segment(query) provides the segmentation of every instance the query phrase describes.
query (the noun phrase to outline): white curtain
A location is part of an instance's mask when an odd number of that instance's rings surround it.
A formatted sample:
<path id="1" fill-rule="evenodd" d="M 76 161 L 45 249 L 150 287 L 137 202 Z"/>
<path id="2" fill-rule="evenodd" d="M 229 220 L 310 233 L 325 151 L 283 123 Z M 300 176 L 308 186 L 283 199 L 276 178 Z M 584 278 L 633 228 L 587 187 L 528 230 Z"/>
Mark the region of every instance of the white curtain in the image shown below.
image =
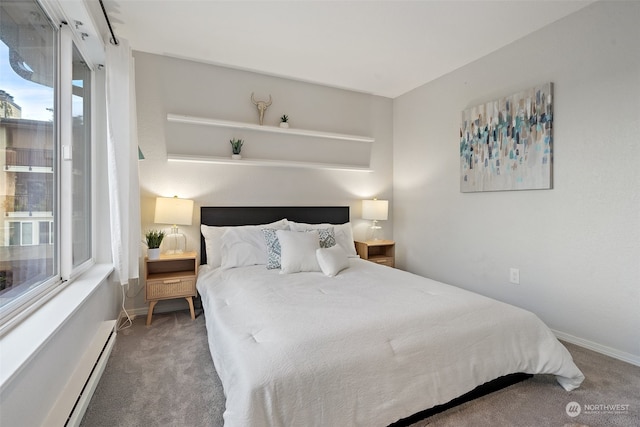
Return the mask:
<path id="1" fill-rule="evenodd" d="M 121 285 L 127 285 L 130 279 L 137 279 L 139 275 L 138 263 L 141 237 L 140 224 L 140 210 L 137 129 L 135 93 L 135 78 L 132 54 L 127 40 L 119 38 L 119 46 L 108 44 L 106 48 L 106 80 L 107 140 L 108 170 L 112 256 L 117 278 Z"/>

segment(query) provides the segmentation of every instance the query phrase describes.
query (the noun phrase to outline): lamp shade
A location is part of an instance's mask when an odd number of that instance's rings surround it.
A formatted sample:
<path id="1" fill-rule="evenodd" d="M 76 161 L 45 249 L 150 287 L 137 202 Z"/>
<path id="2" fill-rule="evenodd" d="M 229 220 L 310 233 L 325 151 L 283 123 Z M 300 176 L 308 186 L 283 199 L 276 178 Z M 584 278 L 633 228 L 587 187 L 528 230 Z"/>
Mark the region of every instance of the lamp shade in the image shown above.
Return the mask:
<path id="1" fill-rule="evenodd" d="M 362 218 L 370 220 L 388 220 L 388 200 L 379 200 L 375 199 L 373 200 L 362 200 Z"/>
<path id="2" fill-rule="evenodd" d="M 157 197 L 156 201 L 154 223 L 162 224 L 183 225 L 192 225 L 193 207 L 193 200 L 184 199 L 180 199 L 176 197 L 171 198 Z"/>

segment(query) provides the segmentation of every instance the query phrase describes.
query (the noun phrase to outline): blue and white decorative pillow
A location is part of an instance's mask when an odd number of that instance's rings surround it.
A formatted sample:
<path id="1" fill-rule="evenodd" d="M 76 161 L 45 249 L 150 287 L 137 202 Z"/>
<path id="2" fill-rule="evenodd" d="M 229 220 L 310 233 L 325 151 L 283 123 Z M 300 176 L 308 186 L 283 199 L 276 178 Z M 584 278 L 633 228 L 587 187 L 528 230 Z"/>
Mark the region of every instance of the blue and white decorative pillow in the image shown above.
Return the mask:
<path id="1" fill-rule="evenodd" d="M 329 248 L 335 246 L 336 244 L 334 229 L 333 227 L 328 227 L 326 228 L 321 228 L 317 229 L 319 236 L 320 244 L 320 248 Z M 306 231 L 311 231 L 310 229 Z"/>
<path id="2" fill-rule="evenodd" d="M 271 229 L 263 228 L 262 231 L 264 235 L 267 247 L 267 253 L 268 257 L 266 265 L 267 269 L 277 269 L 281 268 L 281 246 L 278 238 L 276 233 L 276 229 Z"/>

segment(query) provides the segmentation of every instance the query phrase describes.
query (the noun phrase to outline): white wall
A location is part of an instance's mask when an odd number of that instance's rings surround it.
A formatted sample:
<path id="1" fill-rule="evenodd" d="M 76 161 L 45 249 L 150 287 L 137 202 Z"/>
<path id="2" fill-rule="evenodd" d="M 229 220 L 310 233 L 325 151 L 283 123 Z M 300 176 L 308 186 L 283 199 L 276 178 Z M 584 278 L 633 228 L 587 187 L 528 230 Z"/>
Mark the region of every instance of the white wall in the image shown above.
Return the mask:
<path id="1" fill-rule="evenodd" d="M 355 236 L 362 238 L 367 226 L 360 218 L 360 199 L 374 197 L 392 199 L 392 99 L 190 61 L 139 52 L 135 52 L 139 144 L 146 158 L 140 165 L 142 231 L 163 226 L 153 224 L 155 196 L 177 196 L 195 200 L 194 225 L 180 228 L 187 236 L 188 250 L 199 250 L 199 206 L 350 205 Z M 265 116 L 265 124 L 277 125 L 282 114 L 289 114 L 292 127 L 329 132 L 370 136 L 376 139 L 363 159 L 361 149 L 356 154 L 340 147 L 350 147 L 349 143 L 269 134 L 172 123 L 167 123 L 167 113 L 179 114 L 252 123 L 257 124 L 257 111 L 250 99 L 252 91 L 258 99 L 266 99 L 270 93 L 273 101 Z M 245 139 L 242 153 L 245 158 L 263 157 L 294 159 L 307 156 L 304 160 L 325 162 L 346 160 L 355 163 L 368 163 L 374 172 L 362 172 L 166 162 L 166 153 L 199 154 L 226 156 L 231 154 L 229 140 L 232 136 Z M 142 290 L 135 298 L 127 301 L 129 306 L 139 309 L 146 307 Z M 392 238 L 391 218 L 383 224 L 386 237 Z M 163 310 L 160 302 L 156 310 Z"/>
<path id="2" fill-rule="evenodd" d="M 570 339 L 640 364 L 640 140 L 640 2 L 598 2 L 494 53 L 412 91 L 394 100 L 394 234 L 398 247 L 398 263 L 402 268 L 524 307 L 538 314 L 550 327 L 565 334 Z M 548 81 L 555 83 L 554 118 L 554 189 L 548 190 L 509 192 L 459 193 L 459 133 L 461 110 Z M 520 268 L 520 286 L 508 284 L 509 267 Z M 469 43 L 483 43 L 481 30 L 477 38 Z"/>

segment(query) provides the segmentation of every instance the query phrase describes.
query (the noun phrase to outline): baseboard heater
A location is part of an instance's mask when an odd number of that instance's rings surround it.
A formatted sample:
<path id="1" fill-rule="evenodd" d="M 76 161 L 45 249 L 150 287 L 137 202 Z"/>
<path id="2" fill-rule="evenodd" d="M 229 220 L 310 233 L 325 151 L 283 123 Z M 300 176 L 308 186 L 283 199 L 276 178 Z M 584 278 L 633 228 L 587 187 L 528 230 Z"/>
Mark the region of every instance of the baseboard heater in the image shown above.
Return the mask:
<path id="1" fill-rule="evenodd" d="M 102 321 L 93 340 L 77 366 L 68 383 L 65 387 L 54 407 L 47 418 L 47 424 L 68 427 L 79 426 L 93 394 L 103 373 L 116 340 L 116 320 Z"/>

